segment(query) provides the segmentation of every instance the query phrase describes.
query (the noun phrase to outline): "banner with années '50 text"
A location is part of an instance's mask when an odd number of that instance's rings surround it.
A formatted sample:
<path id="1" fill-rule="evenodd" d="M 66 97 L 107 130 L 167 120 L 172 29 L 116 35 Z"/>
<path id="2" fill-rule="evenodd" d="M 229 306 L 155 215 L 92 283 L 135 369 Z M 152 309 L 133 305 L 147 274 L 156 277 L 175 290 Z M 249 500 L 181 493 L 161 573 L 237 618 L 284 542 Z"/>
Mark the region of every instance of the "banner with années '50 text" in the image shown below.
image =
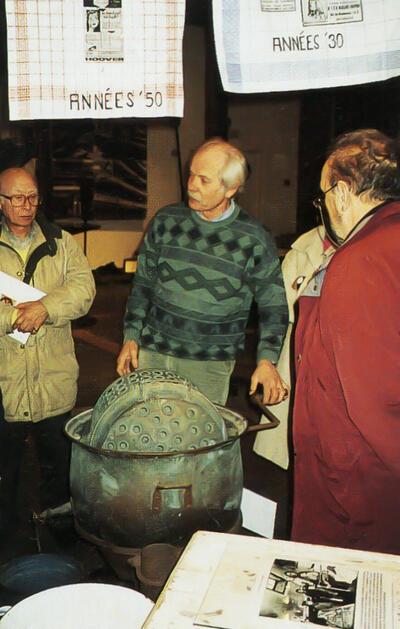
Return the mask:
<path id="1" fill-rule="evenodd" d="M 182 42 L 186 0 L 79 0 L 6 0 L 10 119 L 101 118 L 183 116 Z"/>

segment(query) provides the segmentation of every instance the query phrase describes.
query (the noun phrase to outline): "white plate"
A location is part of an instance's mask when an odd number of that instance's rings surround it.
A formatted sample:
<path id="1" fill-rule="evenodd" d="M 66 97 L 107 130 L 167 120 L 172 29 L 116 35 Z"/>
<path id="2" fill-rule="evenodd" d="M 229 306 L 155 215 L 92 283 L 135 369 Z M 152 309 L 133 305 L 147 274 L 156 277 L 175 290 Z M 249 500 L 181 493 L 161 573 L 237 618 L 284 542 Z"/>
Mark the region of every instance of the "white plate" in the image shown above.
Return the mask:
<path id="1" fill-rule="evenodd" d="M 43 591 L 25 599 L 12 608 L 1 620 L 1 629 L 140 629 L 142 625 L 153 607 L 153 602 L 140 593 L 125 587 L 106 584 L 88 583 L 63 586 Z"/>

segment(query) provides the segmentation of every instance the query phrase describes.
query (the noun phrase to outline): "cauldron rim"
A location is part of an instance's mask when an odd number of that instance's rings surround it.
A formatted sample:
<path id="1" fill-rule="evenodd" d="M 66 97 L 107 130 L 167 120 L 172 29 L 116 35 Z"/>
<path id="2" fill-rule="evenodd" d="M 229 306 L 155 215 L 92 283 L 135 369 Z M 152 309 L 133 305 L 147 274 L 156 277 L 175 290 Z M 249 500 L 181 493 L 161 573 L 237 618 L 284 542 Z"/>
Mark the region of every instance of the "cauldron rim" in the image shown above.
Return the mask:
<path id="1" fill-rule="evenodd" d="M 193 457 L 219 449 L 228 448 L 242 436 L 246 433 L 248 422 L 240 414 L 236 412 L 216 404 L 216 408 L 221 412 L 224 422 L 225 422 L 224 412 L 234 417 L 242 423 L 243 429 L 238 428 L 238 433 L 221 442 L 199 448 L 187 450 L 185 449 L 181 450 L 161 452 L 157 451 L 114 451 L 96 447 L 83 442 L 69 433 L 68 431 L 71 426 L 78 418 L 90 420 L 94 408 L 88 409 L 80 413 L 69 419 L 65 425 L 64 430 L 65 434 L 74 444 L 98 455 L 118 459 L 136 459 L 175 458 L 185 456 Z"/>

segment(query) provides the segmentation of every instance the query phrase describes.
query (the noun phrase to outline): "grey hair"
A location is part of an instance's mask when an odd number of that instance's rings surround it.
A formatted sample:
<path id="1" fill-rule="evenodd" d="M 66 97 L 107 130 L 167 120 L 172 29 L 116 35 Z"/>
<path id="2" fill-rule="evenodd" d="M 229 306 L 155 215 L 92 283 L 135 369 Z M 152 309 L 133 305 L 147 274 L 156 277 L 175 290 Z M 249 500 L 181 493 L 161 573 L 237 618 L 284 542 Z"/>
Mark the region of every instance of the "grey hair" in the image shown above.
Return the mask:
<path id="1" fill-rule="evenodd" d="M 238 186 L 238 192 L 242 191 L 248 176 L 248 167 L 246 159 L 242 152 L 234 146 L 221 138 L 216 137 L 208 140 L 199 147 L 198 152 L 212 148 L 220 149 L 225 155 L 226 159 L 224 167 L 220 173 L 220 178 L 226 190 Z"/>

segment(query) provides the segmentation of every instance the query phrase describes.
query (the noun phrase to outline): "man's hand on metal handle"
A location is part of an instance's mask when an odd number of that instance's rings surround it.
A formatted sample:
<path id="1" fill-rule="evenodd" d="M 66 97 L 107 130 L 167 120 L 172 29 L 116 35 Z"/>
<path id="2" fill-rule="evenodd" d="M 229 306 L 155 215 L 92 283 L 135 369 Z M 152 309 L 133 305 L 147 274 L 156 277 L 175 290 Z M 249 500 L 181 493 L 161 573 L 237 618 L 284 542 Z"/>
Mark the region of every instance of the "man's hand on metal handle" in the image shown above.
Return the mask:
<path id="1" fill-rule="evenodd" d="M 289 387 L 281 378 L 275 366 L 268 359 L 263 359 L 258 362 L 257 367 L 253 373 L 251 379 L 249 395 L 251 395 L 255 393 L 259 385 L 261 385 L 263 389 L 263 404 L 275 404 L 279 403 L 288 397 L 289 391 Z"/>

